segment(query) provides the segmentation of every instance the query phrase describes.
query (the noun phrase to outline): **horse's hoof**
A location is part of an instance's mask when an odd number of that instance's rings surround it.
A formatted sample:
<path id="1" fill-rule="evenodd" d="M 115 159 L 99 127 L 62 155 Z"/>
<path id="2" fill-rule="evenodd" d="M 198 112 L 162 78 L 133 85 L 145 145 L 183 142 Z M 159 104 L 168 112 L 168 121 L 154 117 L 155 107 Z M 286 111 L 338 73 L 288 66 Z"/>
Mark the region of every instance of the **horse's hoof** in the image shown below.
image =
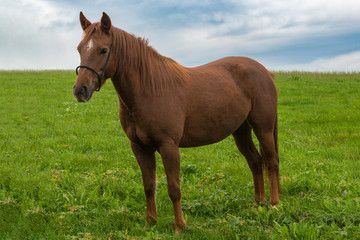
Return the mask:
<path id="1" fill-rule="evenodd" d="M 274 200 L 270 200 L 270 205 L 274 207 L 274 206 L 278 205 L 280 201 L 278 200 L 280 199 L 276 199 Z"/>
<path id="2" fill-rule="evenodd" d="M 156 224 L 157 222 L 157 217 L 152 216 L 148 216 L 147 215 L 146 220 L 149 224 Z"/>
<path id="3" fill-rule="evenodd" d="M 258 200 L 256 198 L 255 201 L 258 205 L 266 205 L 267 203 L 266 197 L 265 199 Z"/>
<path id="4" fill-rule="evenodd" d="M 181 222 L 175 223 L 175 235 L 181 235 L 183 232 L 184 231 L 186 230 L 187 226 L 185 221 L 183 222 Z"/>

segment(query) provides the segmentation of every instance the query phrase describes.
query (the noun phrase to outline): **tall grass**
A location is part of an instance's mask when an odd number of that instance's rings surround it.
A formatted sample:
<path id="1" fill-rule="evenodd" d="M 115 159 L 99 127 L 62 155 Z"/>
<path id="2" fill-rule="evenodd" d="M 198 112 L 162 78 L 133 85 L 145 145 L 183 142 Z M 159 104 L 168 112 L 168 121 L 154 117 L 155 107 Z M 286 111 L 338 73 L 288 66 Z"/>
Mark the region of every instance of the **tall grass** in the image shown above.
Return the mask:
<path id="1" fill-rule="evenodd" d="M 172 205 L 167 195 L 166 179 L 159 155 L 157 155 L 157 200 L 159 220 L 156 225 L 145 224 L 145 203 L 140 170 L 130 149 L 129 142 L 121 129 L 118 119 L 118 104 L 116 94 L 110 82 L 86 104 L 77 103 L 71 94 L 75 76 L 74 72 L 58 71 L 26 72 L 0 72 L 0 239 L 172 239 L 174 230 Z M 254 189 L 250 170 L 230 137 L 219 143 L 209 146 L 181 150 L 181 176 L 183 209 L 188 226 L 182 237 L 188 239 L 360 239 L 360 74 L 279 72 L 275 76 L 279 94 L 279 141 L 281 182 L 283 193 L 277 210 L 265 205 L 260 206 L 254 203 Z"/>

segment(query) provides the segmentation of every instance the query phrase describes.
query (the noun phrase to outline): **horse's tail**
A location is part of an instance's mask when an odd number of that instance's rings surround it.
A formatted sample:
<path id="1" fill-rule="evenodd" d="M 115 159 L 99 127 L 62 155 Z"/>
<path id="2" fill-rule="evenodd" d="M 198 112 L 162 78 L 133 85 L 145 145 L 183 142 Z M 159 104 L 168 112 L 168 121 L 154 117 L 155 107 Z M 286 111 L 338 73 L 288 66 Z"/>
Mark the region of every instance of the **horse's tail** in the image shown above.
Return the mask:
<path id="1" fill-rule="evenodd" d="M 275 151 L 275 156 L 277 163 L 278 161 L 278 166 L 280 165 L 279 160 L 278 143 L 278 119 L 277 114 L 275 120 L 273 135 L 274 135 Z M 280 176 L 278 176 L 278 190 L 280 195 L 282 193 L 281 189 L 280 180 Z"/>
<path id="2" fill-rule="evenodd" d="M 275 119 L 273 133 L 275 149 L 275 158 L 279 165 L 279 161 L 278 144 L 278 119 L 276 115 Z M 260 152 L 262 159 L 263 168 L 263 172 L 269 177 L 268 166 L 269 168 L 269 163 L 268 161 L 264 161 L 264 158 L 265 154 L 260 143 Z M 280 176 L 278 176 L 278 179 L 279 193 L 281 193 L 280 182 Z"/>
<path id="3" fill-rule="evenodd" d="M 277 161 L 279 162 L 278 146 L 278 122 L 277 115 L 275 119 L 274 130 L 273 134 L 274 136 L 275 150 Z"/>

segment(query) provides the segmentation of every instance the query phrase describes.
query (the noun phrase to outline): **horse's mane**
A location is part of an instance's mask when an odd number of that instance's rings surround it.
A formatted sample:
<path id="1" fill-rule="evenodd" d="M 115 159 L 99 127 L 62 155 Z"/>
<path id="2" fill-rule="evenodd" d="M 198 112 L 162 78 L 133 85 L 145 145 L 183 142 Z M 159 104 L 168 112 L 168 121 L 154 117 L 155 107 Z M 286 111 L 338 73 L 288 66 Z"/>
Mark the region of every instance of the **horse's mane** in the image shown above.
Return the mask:
<path id="1" fill-rule="evenodd" d="M 123 71 L 128 71 L 132 69 L 138 69 L 140 74 L 140 84 L 145 94 L 152 96 L 155 95 L 161 95 L 166 88 L 170 88 L 184 83 L 189 77 L 187 68 L 186 68 L 172 59 L 160 55 L 155 49 L 148 45 L 148 40 L 141 38 L 114 27 L 112 28 L 113 40 L 113 50 L 117 57 L 119 57 L 119 68 Z"/>

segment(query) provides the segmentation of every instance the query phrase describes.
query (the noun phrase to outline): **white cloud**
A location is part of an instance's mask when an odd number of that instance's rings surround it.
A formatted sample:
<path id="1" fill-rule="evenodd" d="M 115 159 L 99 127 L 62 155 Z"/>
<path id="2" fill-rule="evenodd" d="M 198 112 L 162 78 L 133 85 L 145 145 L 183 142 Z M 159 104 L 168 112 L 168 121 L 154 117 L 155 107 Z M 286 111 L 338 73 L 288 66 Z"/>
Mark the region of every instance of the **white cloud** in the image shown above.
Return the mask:
<path id="1" fill-rule="evenodd" d="M 0 49 L 2 56 L 0 59 L 0 69 L 40 69 L 73 68 L 78 57 L 76 51 L 76 41 L 81 37 L 81 32 L 73 27 L 74 17 L 75 15 L 71 9 L 62 9 L 48 2 L 41 0 L 22 0 L 20 1 L 6 0 L 2 2 L 0 20 L 1 24 L 0 29 L 1 42 Z"/>
<path id="2" fill-rule="evenodd" d="M 0 50 L 2 54 L 0 58 L 0 69 L 45 69 L 50 68 L 71 69 L 79 63 L 79 58 L 76 47 L 81 38 L 82 32 L 78 22 L 78 16 L 80 8 L 90 20 L 94 22 L 99 21 L 102 11 L 106 11 L 110 16 L 114 25 L 125 30 L 150 39 L 150 44 L 161 53 L 174 59 L 187 66 L 192 66 L 211 61 L 217 58 L 230 55 L 261 56 L 266 53 L 269 59 L 270 52 L 276 57 L 278 50 L 296 48 L 300 45 L 304 46 L 312 39 L 326 37 L 330 39 L 348 33 L 360 33 L 358 28 L 360 1 L 354 0 L 288 0 L 264 0 L 192 1 L 188 0 L 178 1 L 153 0 L 139 1 L 98 0 L 85 5 L 77 5 L 77 0 L 64 2 L 45 0 L 2 0 L 0 20 Z M 307 58 L 314 59 L 321 57 L 321 53 Z M 345 67 L 349 64 L 339 64 L 333 67 L 341 66 Z M 287 62 L 294 62 L 294 56 L 288 55 L 293 60 Z M 328 53 L 327 56 L 339 53 Z M 315 61 L 311 64 L 319 63 Z M 285 66 L 280 64 L 275 66 Z"/>
<path id="3" fill-rule="evenodd" d="M 314 72 L 312 71 L 323 72 L 360 72 L 360 51 L 350 53 L 341 55 L 330 58 L 319 58 L 309 63 L 304 64 L 300 64 L 284 65 L 269 67 L 273 70 L 296 71 L 307 71 Z"/>
<path id="4" fill-rule="evenodd" d="M 329 1 L 325 0 L 294 0 L 290 1 L 276 0 L 269 1 L 259 0 L 238 1 L 233 0 L 233 10 L 219 8 L 218 11 L 205 12 L 175 12 L 179 22 L 175 29 L 161 28 L 163 21 L 148 28 L 150 43 L 161 52 L 175 58 L 180 62 L 190 65 L 195 65 L 227 55 L 258 55 L 262 52 L 292 46 L 295 48 L 299 45 L 316 38 L 332 38 L 350 32 L 359 32 L 357 27 L 360 20 L 360 15 L 357 10 L 360 9 L 360 2 L 355 0 L 344 1 L 340 0 Z M 198 15 L 195 22 L 189 23 L 185 19 L 192 19 L 194 14 Z"/>

